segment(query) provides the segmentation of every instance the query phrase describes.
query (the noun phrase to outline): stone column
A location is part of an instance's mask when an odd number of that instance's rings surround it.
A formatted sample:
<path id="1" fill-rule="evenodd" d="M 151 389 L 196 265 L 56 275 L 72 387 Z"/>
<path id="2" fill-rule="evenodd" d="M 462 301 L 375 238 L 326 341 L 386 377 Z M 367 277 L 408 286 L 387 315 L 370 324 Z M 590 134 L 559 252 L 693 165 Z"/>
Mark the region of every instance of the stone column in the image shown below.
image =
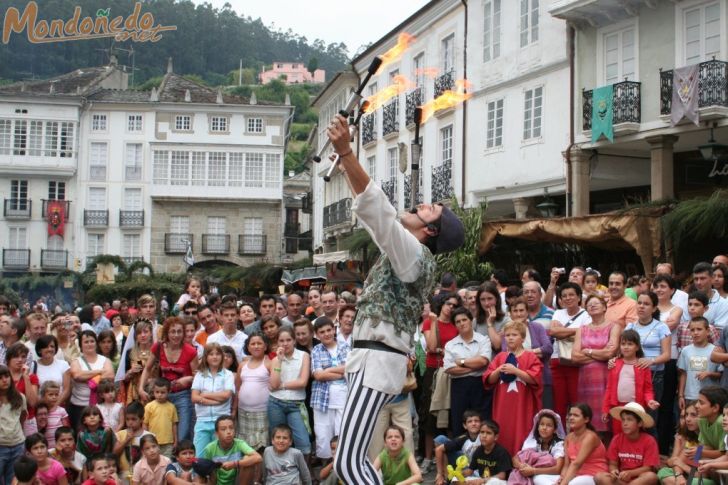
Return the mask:
<path id="1" fill-rule="evenodd" d="M 570 151 L 571 169 L 571 194 L 572 204 L 571 217 L 577 217 L 589 214 L 590 194 L 590 161 L 591 151 L 583 151 L 579 146 L 573 146 Z"/>
<path id="2" fill-rule="evenodd" d="M 514 198 L 512 201 L 514 206 L 515 214 L 516 219 L 527 219 L 527 214 L 529 207 L 529 199 L 521 197 L 519 198 Z"/>
<path id="3" fill-rule="evenodd" d="M 674 198 L 674 171 L 673 148 L 678 139 L 678 136 L 670 135 L 662 135 L 660 136 L 649 137 L 645 140 L 650 144 L 651 150 L 651 199 L 652 201 Z"/>

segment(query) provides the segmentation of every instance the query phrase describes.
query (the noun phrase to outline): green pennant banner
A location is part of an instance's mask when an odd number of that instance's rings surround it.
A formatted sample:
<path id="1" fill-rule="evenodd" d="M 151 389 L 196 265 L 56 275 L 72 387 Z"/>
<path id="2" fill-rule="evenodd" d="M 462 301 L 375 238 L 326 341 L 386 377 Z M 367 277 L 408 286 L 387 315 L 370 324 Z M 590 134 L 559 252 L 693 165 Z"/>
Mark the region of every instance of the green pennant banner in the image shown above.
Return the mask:
<path id="1" fill-rule="evenodd" d="M 611 142 L 613 142 L 614 133 L 613 132 L 613 84 L 593 89 L 592 110 L 592 126 L 591 139 L 592 143 L 596 142 L 603 135 Z"/>

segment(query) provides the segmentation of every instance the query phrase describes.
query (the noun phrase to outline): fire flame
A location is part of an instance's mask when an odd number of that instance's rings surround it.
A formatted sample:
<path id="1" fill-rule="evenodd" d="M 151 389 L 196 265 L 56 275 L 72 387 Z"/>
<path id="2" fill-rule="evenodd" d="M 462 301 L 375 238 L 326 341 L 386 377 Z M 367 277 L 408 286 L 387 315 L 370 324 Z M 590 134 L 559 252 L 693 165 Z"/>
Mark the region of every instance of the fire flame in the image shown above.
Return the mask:
<path id="1" fill-rule="evenodd" d="M 454 107 L 459 104 L 472 97 L 472 94 L 466 92 L 471 86 L 468 80 L 455 80 L 455 90 L 446 90 L 438 97 L 428 102 L 421 106 L 422 110 L 422 118 L 421 123 L 425 122 L 435 114 L 436 112 Z"/>
<path id="2" fill-rule="evenodd" d="M 392 79 L 392 84 L 386 87 L 374 94 L 366 98 L 366 100 L 369 104 L 365 110 L 366 113 L 370 113 L 382 106 L 390 99 L 413 88 L 416 85 L 404 75 L 395 75 Z"/>
<path id="3" fill-rule="evenodd" d="M 406 33 L 399 33 L 397 44 L 380 56 L 382 63 L 378 71 L 379 73 L 386 66 L 400 59 L 402 55 L 416 39 L 413 35 Z"/>
<path id="4" fill-rule="evenodd" d="M 431 67 L 426 67 L 422 68 L 419 68 L 415 70 L 415 74 L 416 76 L 423 75 L 427 78 L 433 79 L 436 78 L 439 72 L 437 68 Z"/>

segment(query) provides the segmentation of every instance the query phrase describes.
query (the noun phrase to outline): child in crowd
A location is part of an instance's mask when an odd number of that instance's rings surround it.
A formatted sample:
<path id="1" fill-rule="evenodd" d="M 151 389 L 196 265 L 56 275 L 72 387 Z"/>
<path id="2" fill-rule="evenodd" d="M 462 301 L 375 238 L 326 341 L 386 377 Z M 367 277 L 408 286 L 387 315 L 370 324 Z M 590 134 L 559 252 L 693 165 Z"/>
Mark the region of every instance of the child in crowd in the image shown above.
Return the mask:
<path id="1" fill-rule="evenodd" d="M 106 458 L 102 455 L 96 455 L 87 461 L 86 466 L 88 478 L 82 485 L 117 485 L 113 478 L 111 478 L 110 468 Z M 157 484 L 162 482 L 153 482 Z"/>
<path id="2" fill-rule="evenodd" d="M 231 413 L 232 396 L 235 390 L 235 381 L 234 374 L 223 367 L 223 353 L 219 343 L 211 343 L 208 339 L 198 371 L 194 377 L 191 389 L 191 401 L 195 403 L 196 421 L 194 428 L 194 447 L 201 453 L 204 449 L 214 438 L 216 418 Z"/>
<path id="3" fill-rule="evenodd" d="M 592 295 L 597 295 L 604 298 L 604 287 L 600 283 L 600 273 L 588 267 L 584 277 L 583 291 L 582 302 L 585 302 L 587 298 Z"/>
<path id="4" fill-rule="evenodd" d="M 723 388 L 716 386 L 707 386 L 699 391 L 698 399 L 696 405 L 699 417 L 699 443 L 703 445 L 702 458 L 706 460 L 713 459 L 720 457 L 726 449 L 724 439 L 725 433 L 723 429 L 723 418 L 722 411 L 724 407 L 728 402 L 728 392 Z M 689 460 L 693 460 L 695 449 L 685 449 L 685 455 Z"/>
<path id="5" fill-rule="evenodd" d="M 417 463 L 414 455 L 404 447 L 405 435 L 404 430 L 397 426 L 393 425 L 386 429 L 384 436 L 385 449 L 381 452 L 373 462 L 373 466 L 375 470 L 381 470 L 383 480 L 385 485 L 407 485 L 416 484 L 422 481 L 422 474 Z"/>
<path id="6" fill-rule="evenodd" d="M 204 305 L 206 303 L 206 299 L 202 294 L 202 282 L 197 278 L 190 278 L 185 285 L 184 292 L 175 304 L 172 311 L 173 315 L 177 315 L 183 308 L 187 302 L 191 300 L 196 302 L 200 305 Z"/>
<path id="7" fill-rule="evenodd" d="M 658 446 L 654 437 L 643 430 L 654 426 L 654 421 L 641 405 L 635 402 L 630 402 L 623 406 L 617 406 L 609 412 L 614 418 L 621 421 L 622 427 L 622 432 L 613 437 L 607 452 L 609 467 L 609 472 L 601 472 L 596 474 L 594 480 L 597 485 L 631 484 L 652 485 L 657 483 L 658 479 L 655 471 L 659 465 L 660 461 Z"/>
<path id="8" fill-rule="evenodd" d="M 42 401 L 48 406 L 48 418 L 45 430 L 45 436 L 48 442 L 49 448 L 55 447 L 55 436 L 58 429 L 63 426 L 70 427 L 70 421 L 69 416 L 65 408 L 59 405 L 61 389 L 60 384 L 54 381 L 45 381 L 41 387 L 40 392 Z"/>
<path id="9" fill-rule="evenodd" d="M 112 430 L 104 427 L 104 421 L 98 406 L 87 406 L 82 411 L 80 420 L 82 424 L 79 429 L 77 440 L 77 449 L 81 453 L 88 459 L 95 455 L 102 453 L 113 452 L 114 434 Z"/>
<path id="10" fill-rule="evenodd" d="M 216 439 L 209 444 L 202 453 L 202 457 L 223 464 L 216 470 L 213 482 L 219 485 L 231 485 L 238 483 L 251 483 L 255 469 L 254 465 L 262 463 L 262 457 L 244 441 L 234 438 L 235 432 L 235 422 L 233 416 L 225 415 L 217 418 L 215 425 Z"/>
<path id="11" fill-rule="evenodd" d="M 181 440 L 175 449 L 175 455 L 176 461 L 169 464 L 166 469 L 164 477 L 167 485 L 184 485 L 194 483 L 205 483 L 205 480 L 196 473 L 192 467 L 196 457 L 195 447 L 192 441 L 188 440 Z"/>
<path id="12" fill-rule="evenodd" d="M 508 483 L 513 485 L 529 483 L 530 478 L 534 485 L 554 485 L 559 478 L 564 462 L 564 440 L 566 436 L 559 414 L 549 409 L 544 409 L 533 417 L 533 427 L 531 432 L 524 442 L 522 448 L 512 460 L 514 468 L 509 477 Z"/>
<path id="13" fill-rule="evenodd" d="M 133 467 L 132 485 L 162 484 L 167 466 L 171 463 L 170 459 L 160 453 L 160 447 L 154 435 L 150 434 L 143 436 L 140 440 L 140 444 L 143 456 Z"/>
<path id="14" fill-rule="evenodd" d="M 683 321 L 678 325 L 676 333 L 677 337 L 677 346 L 680 351 L 693 343 L 692 336 L 689 329 L 689 325 L 692 319 L 704 317 L 704 314 L 708 311 L 709 299 L 703 292 L 697 291 L 689 293 L 688 302 L 688 311 L 689 319 Z M 720 332 L 711 324 L 709 327 L 709 342 L 715 344 L 719 342 Z"/>
<path id="15" fill-rule="evenodd" d="M 239 365 L 239 361 L 237 357 L 236 353 L 233 347 L 226 345 L 221 346 L 223 354 L 223 367 L 234 374 L 236 374 L 238 370 Z"/>
<path id="16" fill-rule="evenodd" d="M 50 456 L 61 464 L 65 471 L 68 484 L 76 484 L 81 482 L 85 477 L 85 465 L 87 460 L 85 456 L 76 450 L 76 442 L 73 431 L 69 426 L 62 426 L 55 431 L 55 437 L 56 447 L 49 450 Z"/>
<path id="17" fill-rule="evenodd" d="M 654 410 L 659 407 L 659 403 L 654 398 L 651 369 L 637 366 L 638 359 L 644 357 L 640 336 L 635 330 L 623 330 L 620 340 L 620 356 L 614 360 L 614 366 L 608 371 L 607 385 L 603 402 L 601 419 L 604 423 L 608 423 L 610 410 L 617 406 L 621 406 L 629 402 L 636 402 L 643 406 Z M 614 418 L 612 425 L 614 436 L 621 432 L 621 422 Z"/>
<path id="18" fill-rule="evenodd" d="M 102 379 L 97 387 L 98 401 L 98 406 L 101 412 L 105 426 L 115 432 L 119 431 L 124 426 L 123 411 L 123 405 L 116 401 L 116 388 L 112 379 Z"/>
<path id="19" fill-rule="evenodd" d="M 38 465 L 35 460 L 27 456 L 21 456 L 13 465 L 14 476 L 13 485 L 38 485 L 38 480 L 37 475 Z"/>
<path id="20" fill-rule="evenodd" d="M 153 390 L 154 400 L 146 404 L 144 415 L 144 428 L 151 432 L 157 439 L 160 449 L 161 454 L 168 458 L 172 457 L 173 448 L 176 444 L 177 440 L 177 428 L 179 419 L 175 405 L 167 400 L 171 385 L 169 380 L 160 377 L 154 381 Z"/>
<path id="21" fill-rule="evenodd" d="M 26 437 L 34 433 L 38 433 L 45 435 L 48 423 L 48 406 L 42 401 L 36 405 L 34 412 L 34 416 L 25 420 L 23 424 L 23 431 Z"/>
<path id="22" fill-rule="evenodd" d="M 305 458 L 299 449 L 290 447 L 293 441 L 291 428 L 284 424 L 281 424 L 274 427 L 272 431 L 272 445 L 265 449 L 263 457 L 265 481 L 265 485 L 286 485 L 296 483 L 301 483 L 304 485 L 312 485 L 312 479 Z"/>
<path id="23" fill-rule="evenodd" d="M 44 436 L 38 433 L 26 437 L 25 443 L 25 448 L 28 456 L 34 459 L 38 466 L 36 475 L 42 485 L 69 485 L 64 468 L 58 461 L 49 457 L 47 442 Z"/>
<path id="24" fill-rule="evenodd" d="M 143 429 L 144 408 L 138 401 L 134 401 L 128 405 L 124 416 L 126 428 L 117 432 L 116 437 L 116 443 L 114 447 L 113 453 L 119 457 L 119 474 L 122 480 L 127 484 L 131 483 L 133 472 L 133 467 L 142 457 L 140 441 L 142 437 L 151 433 Z"/>
<path id="25" fill-rule="evenodd" d="M 689 324 L 689 328 L 693 343 L 682 349 L 677 364 L 679 375 L 678 385 L 679 409 L 684 409 L 686 400 L 692 401 L 698 399 L 698 395 L 701 388 L 711 385 L 717 385 L 721 376 L 720 365 L 711 361 L 711 354 L 716 347 L 709 342 L 709 322 L 703 317 L 694 317 Z"/>
<path id="26" fill-rule="evenodd" d="M 678 476 L 686 479 L 690 471 L 692 463 L 685 455 L 684 451 L 688 449 L 694 449 L 698 444 L 698 435 L 699 431 L 698 422 L 699 418 L 696 405 L 696 401 L 688 401 L 685 406 L 680 419 L 680 425 L 676 434 L 671 457 L 666 462 L 667 466 L 662 468 L 658 472 L 658 478 L 663 485 L 676 485 Z"/>
<path id="27" fill-rule="evenodd" d="M 333 460 L 320 470 L 319 476 L 320 480 L 320 485 L 339 485 L 339 480 L 337 475 L 334 469 L 334 464 Z M 330 441 L 330 445 L 331 455 L 335 457 L 339 438 L 338 436 L 333 436 Z"/>
<path id="28" fill-rule="evenodd" d="M 483 376 L 483 380 L 486 388 L 494 388 L 493 403 L 493 419 L 509 430 L 502 438 L 501 445 L 512 455 L 518 450 L 530 430 L 528 423 L 541 408 L 542 380 L 543 363 L 533 352 L 524 349 L 523 344 L 528 330 L 525 323 L 512 321 L 504 325 L 503 332 L 507 350 L 496 355 Z"/>
<path id="29" fill-rule="evenodd" d="M 728 469 L 728 453 L 726 453 L 713 460 L 700 460 L 698 471 L 702 474 L 713 474 L 714 471 Z M 722 427 L 724 435 L 723 441 L 728 449 L 728 403 L 723 406 L 722 423 Z M 724 482 L 721 478 L 720 483 Z"/>
<path id="30" fill-rule="evenodd" d="M 479 412 L 472 410 L 467 410 L 463 415 L 463 427 L 466 433 L 454 439 L 450 440 L 443 436 L 439 436 L 435 438 L 435 460 L 437 472 L 436 479 L 436 484 L 440 485 L 446 482 L 448 464 L 455 467 L 457 458 L 464 455 L 468 458 L 468 462 L 472 462 L 472 456 L 474 452 L 480 445 L 480 436 L 481 418 Z"/>
<path id="31" fill-rule="evenodd" d="M 464 476 L 474 475 L 479 478 L 474 480 L 470 479 L 466 481 L 472 485 L 483 485 L 487 483 L 491 485 L 502 485 L 506 483 L 506 477 L 512 468 L 512 459 L 505 447 L 498 443 L 500 428 L 496 422 L 488 420 L 484 420 L 481 425 L 479 437 L 480 437 L 480 446 L 474 451 L 470 466 L 471 470 L 465 471 Z"/>
<path id="32" fill-rule="evenodd" d="M 118 457 L 113 453 L 106 453 L 102 455 L 106 460 L 109 467 L 109 476 L 115 483 L 120 484 L 127 482 L 122 482 L 119 476 L 119 471 L 120 469 Z"/>

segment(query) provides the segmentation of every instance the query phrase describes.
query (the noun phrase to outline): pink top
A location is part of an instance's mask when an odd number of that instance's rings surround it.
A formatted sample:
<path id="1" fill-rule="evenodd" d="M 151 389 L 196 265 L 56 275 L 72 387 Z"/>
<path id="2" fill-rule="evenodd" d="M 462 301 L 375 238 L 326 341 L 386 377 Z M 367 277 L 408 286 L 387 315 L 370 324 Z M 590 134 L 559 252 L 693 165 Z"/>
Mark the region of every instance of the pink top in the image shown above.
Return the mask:
<path id="1" fill-rule="evenodd" d="M 598 446 L 587 458 L 577 472 L 577 476 L 585 475 L 594 476 L 600 472 L 608 472 L 606 453 L 606 449 L 600 440 Z M 579 453 L 582 442 L 572 439 L 567 441 L 567 453 L 570 462 L 575 461 Z"/>
<path id="2" fill-rule="evenodd" d="M 269 394 L 269 382 L 270 376 L 268 370 L 263 363 L 253 369 L 249 368 L 250 359 L 241 367 L 240 374 L 242 380 L 238 395 L 238 407 L 240 411 L 247 412 L 263 412 L 267 411 L 267 405 Z"/>
<path id="3" fill-rule="evenodd" d="M 44 471 L 38 469 L 37 473 L 37 477 L 43 485 L 57 485 L 60 478 L 65 478 L 66 474 L 65 470 L 61 464 L 57 461 L 53 459 L 49 458 L 50 467 Z"/>
<path id="4" fill-rule="evenodd" d="M 45 436 L 48 443 L 48 448 L 55 448 L 55 431 L 63 425 L 63 420 L 70 418 L 65 408 L 58 406 L 54 408 L 48 410 L 48 420 L 45 432 Z"/>

